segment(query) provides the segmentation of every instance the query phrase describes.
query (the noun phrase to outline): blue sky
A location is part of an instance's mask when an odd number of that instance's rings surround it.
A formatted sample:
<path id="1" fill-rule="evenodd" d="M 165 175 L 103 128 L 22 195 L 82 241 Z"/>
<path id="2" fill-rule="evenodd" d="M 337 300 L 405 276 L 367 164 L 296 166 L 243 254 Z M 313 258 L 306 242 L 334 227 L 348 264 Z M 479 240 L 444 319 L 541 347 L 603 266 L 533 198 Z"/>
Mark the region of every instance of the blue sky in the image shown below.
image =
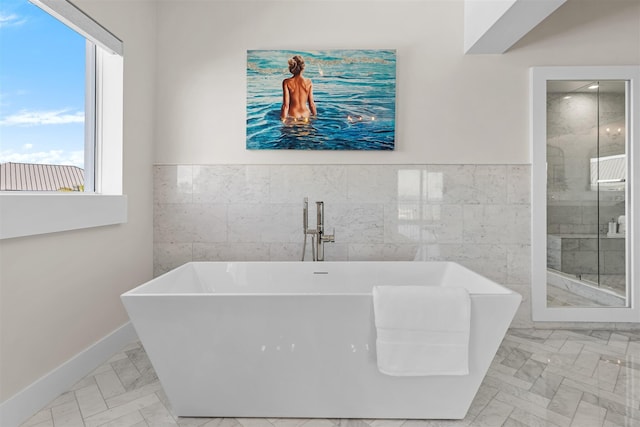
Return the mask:
<path id="1" fill-rule="evenodd" d="M 0 163 L 9 162 L 39 163 L 83 166 L 84 156 L 85 39 L 81 36 L 26 0 L 1 0 L 0 5 Z"/>

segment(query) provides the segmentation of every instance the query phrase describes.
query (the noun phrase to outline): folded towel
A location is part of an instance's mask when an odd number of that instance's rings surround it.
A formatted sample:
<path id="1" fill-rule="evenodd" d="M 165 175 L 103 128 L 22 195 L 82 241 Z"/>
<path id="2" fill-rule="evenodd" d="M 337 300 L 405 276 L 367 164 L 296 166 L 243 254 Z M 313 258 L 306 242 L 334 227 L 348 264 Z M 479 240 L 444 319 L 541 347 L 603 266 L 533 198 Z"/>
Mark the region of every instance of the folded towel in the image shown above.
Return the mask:
<path id="1" fill-rule="evenodd" d="M 428 286 L 376 286 L 373 290 L 374 316 L 377 331 L 376 350 L 379 371 L 385 374 L 396 376 L 465 375 L 469 373 L 468 364 L 470 321 L 470 299 L 467 290 L 463 288 Z"/>

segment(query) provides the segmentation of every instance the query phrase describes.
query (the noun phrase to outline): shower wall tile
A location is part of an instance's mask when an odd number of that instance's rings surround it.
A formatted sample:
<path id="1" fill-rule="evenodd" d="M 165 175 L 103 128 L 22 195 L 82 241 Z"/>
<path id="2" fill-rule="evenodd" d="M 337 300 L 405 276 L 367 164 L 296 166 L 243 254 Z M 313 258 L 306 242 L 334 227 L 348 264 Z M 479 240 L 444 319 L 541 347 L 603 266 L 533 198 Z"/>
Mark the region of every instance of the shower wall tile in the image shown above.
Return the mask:
<path id="1" fill-rule="evenodd" d="M 474 167 L 473 176 L 473 187 L 477 189 L 476 196 L 476 202 L 486 204 L 498 204 L 507 202 L 507 166 L 496 166 L 482 165 Z"/>
<path id="2" fill-rule="evenodd" d="M 443 255 L 442 247 L 446 245 L 435 243 L 425 243 L 418 246 L 416 252 L 414 259 L 416 261 L 442 261 L 446 255 L 446 250 Z M 448 245 L 457 248 L 462 249 L 461 245 Z"/>
<path id="3" fill-rule="evenodd" d="M 516 245 L 507 245 L 507 275 L 506 282 L 511 284 L 520 285 L 528 285 L 531 280 L 531 246 L 527 244 L 520 244 Z"/>
<path id="4" fill-rule="evenodd" d="M 411 260 L 415 259 L 417 252 L 418 248 L 418 244 L 394 244 L 386 243 L 383 248 L 383 259 L 389 261 L 404 261 Z"/>
<path id="5" fill-rule="evenodd" d="M 571 224 L 582 225 L 582 210 L 575 206 L 565 206 L 549 205 L 547 208 L 547 220 L 548 224 Z"/>
<path id="6" fill-rule="evenodd" d="M 154 242 L 198 242 L 202 241 L 215 242 L 221 242 L 226 241 L 227 230 L 225 226 L 226 220 L 226 206 L 214 204 L 199 204 L 187 203 L 181 204 L 170 203 L 166 204 L 156 204 L 154 211 Z"/>
<path id="7" fill-rule="evenodd" d="M 347 198 L 349 202 L 385 203 L 395 201 L 398 196 L 398 167 L 386 165 L 350 165 L 346 167 L 347 175 Z"/>
<path id="8" fill-rule="evenodd" d="M 562 258 L 561 271 L 562 271 L 568 274 L 597 274 L 598 270 L 598 252 L 594 251 L 571 251 L 567 252 L 562 252 Z"/>
<path id="9" fill-rule="evenodd" d="M 598 239 L 594 238 L 583 238 L 581 239 L 577 239 L 579 244 L 579 250 L 590 251 L 597 251 L 598 249 Z"/>
<path id="10" fill-rule="evenodd" d="M 565 251 L 577 251 L 581 249 L 581 246 L 586 246 L 579 243 L 581 239 L 575 238 L 562 238 L 561 243 L 561 249 Z M 594 247 L 593 249 L 589 249 L 594 251 L 596 250 Z M 594 240 L 596 239 L 592 239 L 590 240 Z"/>
<path id="11" fill-rule="evenodd" d="M 619 238 L 605 238 L 600 240 L 601 249 L 605 251 L 620 251 L 625 252 L 625 239 Z"/>
<path id="12" fill-rule="evenodd" d="M 464 244 L 460 253 L 457 256 L 452 254 L 444 260 L 450 260 L 458 262 L 466 267 L 483 275 L 490 279 L 503 284 L 507 282 L 507 246 L 496 244 Z"/>
<path id="13" fill-rule="evenodd" d="M 334 227 L 335 229 L 336 239 L 351 243 L 384 243 L 384 237 L 383 222 L 384 214 L 384 206 L 381 204 L 366 204 L 358 203 L 356 204 L 345 204 L 325 205 L 325 233 L 331 234 Z M 310 220 L 310 227 L 315 228 L 315 224 Z M 315 218 L 315 210 L 310 215 Z"/>
<path id="14" fill-rule="evenodd" d="M 256 204 L 244 203 L 242 204 L 228 204 L 228 238 L 230 242 L 300 242 L 302 222 L 301 204 Z"/>
<path id="15" fill-rule="evenodd" d="M 384 241 L 390 243 L 432 243 L 436 242 L 445 243 L 462 243 L 463 227 L 462 215 L 463 209 L 461 205 L 434 204 L 403 202 L 384 205 Z"/>
<path id="16" fill-rule="evenodd" d="M 218 166 L 193 166 L 193 201 L 197 203 L 256 203 L 269 201 L 269 166 L 253 165 L 220 165 Z"/>
<path id="17" fill-rule="evenodd" d="M 270 167 L 270 203 L 291 203 L 297 201 L 301 204 L 304 197 L 309 197 L 310 207 L 313 201 L 322 200 L 329 203 L 345 202 L 347 198 L 347 170 L 345 166 L 329 165 L 279 165 Z"/>
<path id="18" fill-rule="evenodd" d="M 193 242 L 223 242 L 227 240 L 228 229 L 224 226 L 227 220 L 227 206 L 222 204 L 213 204 L 205 203 L 203 204 L 193 204 L 191 218 L 193 222 Z"/>
<path id="19" fill-rule="evenodd" d="M 577 224 L 560 224 L 558 230 L 558 234 L 595 234 L 594 226 L 589 224 L 585 225 L 580 224 L 576 225 Z"/>
<path id="20" fill-rule="evenodd" d="M 269 244 L 269 261 L 294 261 L 301 260 L 301 253 L 302 255 L 303 242 L 299 241 L 295 243 L 286 243 L 282 242 Z M 309 243 L 306 249 L 310 251 Z M 307 259 L 311 258 L 308 255 L 306 258 Z"/>
<path id="21" fill-rule="evenodd" d="M 434 184 L 429 185 L 432 190 L 440 189 L 440 202 L 452 204 L 461 203 L 474 203 L 477 199 L 477 194 L 478 189 L 474 188 L 473 167 L 462 165 L 436 165 L 428 167 L 428 176 Z M 430 195 L 430 201 L 438 203 L 436 191 L 432 191 L 433 195 Z"/>
<path id="22" fill-rule="evenodd" d="M 158 243 L 157 241 L 154 245 L 154 276 L 156 277 L 169 271 L 183 264 L 193 260 L 193 245 L 190 243 Z"/>
<path id="23" fill-rule="evenodd" d="M 262 242 L 278 242 L 301 243 L 302 215 L 302 210 L 301 203 L 289 204 L 270 204 L 267 209 L 267 214 L 266 218 L 270 218 L 270 221 L 263 225 L 263 229 L 260 234 Z"/>
<path id="24" fill-rule="evenodd" d="M 626 266 L 625 261 L 625 251 L 609 251 L 604 253 L 604 259 L 603 274 L 625 274 L 625 270 Z"/>
<path id="25" fill-rule="evenodd" d="M 261 242 L 261 229 L 263 225 L 263 219 L 267 213 L 265 209 L 261 209 L 262 205 L 247 204 L 230 204 L 228 208 L 228 218 L 227 227 L 228 237 L 230 242 Z"/>
<path id="26" fill-rule="evenodd" d="M 345 243 L 328 243 L 325 247 L 325 261 L 340 261 L 349 260 L 349 244 Z M 308 239 L 307 244 L 306 252 L 306 256 L 305 260 L 311 259 L 311 246 L 310 239 Z"/>
<path id="27" fill-rule="evenodd" d="M 325 231 L 330 232 L 335 228 L 337 243 L 327 245 L 326 256 L 336 259 L 415 259 L 418 255 L 441 259 L 465 259 L 466 251 L 475 246 L 496 245 L 529 245 L 530 212 L 529 207 L 530 167 L 518 165 L 215 165 L 157 165 L 154 171 L 155 183 L 154 238 L 156 243 L 183 243 L 204 244 L 198 248 L 207 248 L 205 252 L 194 250 L 194 256 L 206 257 L 206 252 L 216 259 L 233 259 L 233 253 L 224 254 L 224 250 L 236 250 L 235 244 L 257 244 L 259 254 L 246 255 L 242 257 L 275 259 L 298 258 L 294 248 L 301 245 L 302 199 L 309 196 L 309 227 L 315 228 L 315 200 L 325 200 Z M 462 249 L 443 258 L 437 245 L 457 245 Z M 514 260 L 525 257 L 513 253 Z M 519 281 L 529 274 L 525 271 Z"/>
<path id="28" fill-rule="evenodd" d="M 188 203 L 192 201 L 193 191 L 193 185 L 192 181 L 193 173 L 193 166 L 189 165 L 179 165 L 175 166 L 154 167 L 154 203 Z"/>
<path id="29" fill-rule="evenodd" d="M 194 239 L 192 212 L 193 204 L 189 203 L 181 204 L 168 203 L 170 204 L 156 204 L 154 210 L 154 242 L 187 242 L 191 243 Z"/>
<path id="30" fill-rule="evenodd" d="M 507 195 L 507 187 L 506 166 L 476 165 L 437 165 L 426 167 L 433 180 L 442 174 L 442 202 L 456 204 L 487 204 L 506 203 Z"/>
<path id="31" fill-rule="evenodd" d="M 193 257 L 192 261 L 269 261 L 270 244 L 265 243 L 222 243 L 218 244 L 212 243 L 193 243 Z"/>
<path id="32" fill-rule="evenodd" d="M 348 252 L 349 260 L 356 261 L 372 261 L 384 259 L 384 244 L 359 244 L 355 243 L 353 244 L 349 244 L 348 248 Z"/>
<path id="33" fill-rule="evenodd" d="M 476 243 L 480 244 L 495 243 L 512 244 L 519 243 L 524 244 L 529 243 L 530 237 L 530 209 L 528 205 L 494 205 L 485 204 L 481 205 L 465 205 L 463 208 L 463 219 L 464 225 L 463 240 L 468 243 Z"/>
<path id="34" fill-rule="evenodd" d="M 506 194 L 506 203 L 511 204 L 530 204 L 531 198 L 531 178 L 530 167 L 527 165 L 506 166 L 507 181 Z"/>

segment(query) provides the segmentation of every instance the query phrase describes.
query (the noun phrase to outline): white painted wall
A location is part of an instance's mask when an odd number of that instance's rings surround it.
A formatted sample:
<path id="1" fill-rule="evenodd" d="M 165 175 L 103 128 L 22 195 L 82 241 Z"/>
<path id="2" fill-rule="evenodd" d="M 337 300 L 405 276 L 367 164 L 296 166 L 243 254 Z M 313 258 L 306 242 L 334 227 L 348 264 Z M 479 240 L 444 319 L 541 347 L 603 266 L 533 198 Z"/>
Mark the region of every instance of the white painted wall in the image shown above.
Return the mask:
<path id="1" fill-rule="evenodd" d="M 148 280 L 152 275 L 152 159 L 155 61 L 155 5 L 149 2 L 107 1 L 77 1 L 79 6 L 125 41 L 124 170 L 124 191 L 128 196 L 128 224 L 4 240 L 0 241 L 0 402 L 4 401 L 125 323 L 128 319 L 119 298 L 120 294 Z"/>
<path id="2" fill-rule="evenodd" d="M 467 52 L 496 22 L 501 17 L 515 4 L 517 0 L 464 0 L 464 20 L 465 24 L 464 33 L 464 51 Z"/>
<path id="3" fill-rule="evenodd" d="M 500 54 L 505 52 L 522 37 L 551 14 L 568 0 L 465 0 L 464 15 L 465 26 L 464 39 L 464 52 L 471 54 Z"/>
<path id="4" fill-rule="evenodd" d="M 528 142 L 528 67 L 536 65 L 565 65 L 640 64 L 640 3 L 634 0 L 603 1 L 599 0 L 570 0 L 516 44 L 504 55 L 463 55 L 463 0 L 396 1 L 219 1 L 163 1 L 158 3 L 158 58 L 156 162 L 162 164 L 319 164 L 333 163 L 384 164 L 444 163 L 525 164 L 530 162 Z M 397 48 L 397 99 L 396 150 L 392 152 L 353 152 L 249 151 L 245 149 L 246 49 L 290 49 L 356 48 Z"/>

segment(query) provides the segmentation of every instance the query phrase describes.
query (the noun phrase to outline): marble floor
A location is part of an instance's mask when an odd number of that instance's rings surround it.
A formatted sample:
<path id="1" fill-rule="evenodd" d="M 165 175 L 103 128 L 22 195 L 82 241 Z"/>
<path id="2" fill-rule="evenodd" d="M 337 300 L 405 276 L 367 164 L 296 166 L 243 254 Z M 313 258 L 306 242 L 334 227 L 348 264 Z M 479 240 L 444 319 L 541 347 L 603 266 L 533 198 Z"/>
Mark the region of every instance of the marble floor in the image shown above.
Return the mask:
<path id="1" fill-rule="evenodd" d="M 569 306 L 584 307 L 613 307 L 626 305 L 625 292 L 625 275 L 604 275 L 600 276 L 600 284 L 597 283 L 598 275 L 583 275 L 579 278 L 574 275 L 566 274 L 552 269 L 548 269 L 547 282 L 547 302 L 549 307 L 565 307 Z"/>
<path id="2" fill-rule="evenodd" d="M 324 419 L 196 418 L 174 417 L 162 389 L 141 345 L 132 343 L 24 423 L 21 427 L 98 427 L 148 427 L 178 426 L 193 427 L 333 427 L 337 426 L 360 427 L 502 426 L 506 427 L 567 426 L 587 427 L 640 426 L 640 329 L 634 332 L 599 330 L 544 330 L 512 329 L 505 337 L 465 419 L 456 421 L 416 420 Z"/>
<path id="3" fill-rule="evenodd" d="M 616 293 L 617 294 L 623 296 L 626 294 L 626 276 L 621 274 L 595 275 L 597 274 L 584 274 L 580 277 L 584 280 L 593 284 L 597 286 L 598 284 L 602 287 Z"/>
<path id="4" fill-rule="evenodd" d="M 547 305 L 550 307 L 607 307 L 607 304 L 603 304 L 594 299 L 586 297 L 552 285 L 548 285 L 547 290 Z"/>

